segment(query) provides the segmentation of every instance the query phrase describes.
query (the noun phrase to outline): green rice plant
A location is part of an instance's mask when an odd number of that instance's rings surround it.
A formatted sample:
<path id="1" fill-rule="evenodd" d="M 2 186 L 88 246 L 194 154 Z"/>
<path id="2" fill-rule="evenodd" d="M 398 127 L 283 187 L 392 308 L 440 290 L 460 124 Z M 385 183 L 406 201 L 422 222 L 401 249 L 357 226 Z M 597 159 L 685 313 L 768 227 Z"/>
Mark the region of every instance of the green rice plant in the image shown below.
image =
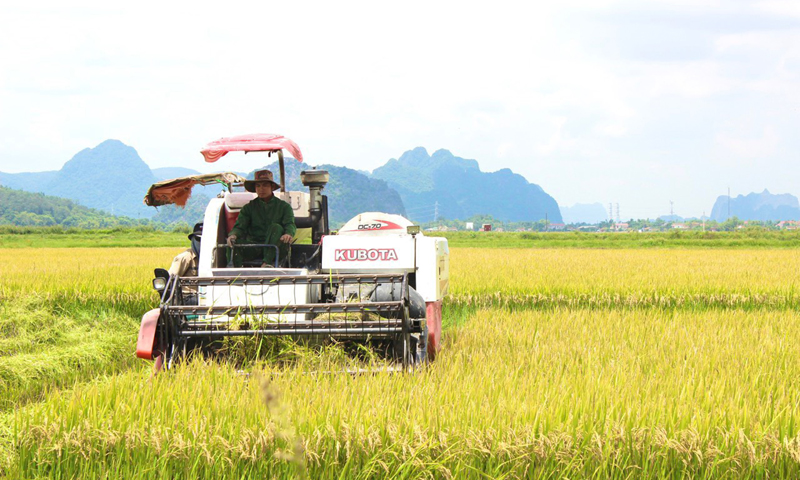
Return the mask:
<path id="1" fill-rule="evenodd" d="M 0 412 L 42 398 L 50 390 L 68 387 L 75 383 L 122 371 L 142 364 L 134 359 L 133 350 L 140 318 L 143 313 L 157 304 L 158 298 L 149 283 L 153 267 L 167 264 L 176 250 L 168 249 L 154 251 L 139 249 L 0 249 L 0 368 Z"/>
<path id="2" fill-rule="evenodd" d="M 445 347 L 436 362 L 411 374 L 353 374 L 387 366 L 377 355 L 352 355 L 343 345 L 315 348 L 292 342 L 252 341 L 229 345 L 229 357 L 212 361 L 196 356 L 164 375 L 152 376 L 150 364 L 132 357 L 140 315 L 159 303 L 150 285 L 153 267 L 166 266 L 178 249 L 75 249 L 0 249 L 0 477 L 115 478 L 297 478 L 676 478 L 800 477 L 800 404 L 796 401 L 800 318 L 795 290 L 800 259 L 793 250 L 711 250 L 451 249 L 451 292 L 445 303 Z"/>
<path id="3" fill-rule="evenodd" d="M 22 297 L 0 303 L 0 413 L 26 402 L 42 398 L 48 390 L 69 386 L 77 381 L 83 381 L 125 370 L 136 364 L 131 351 L 131 345 L 135 341 L 138 322 L 130 317 L 105 311 L 76 311 L 72 314 L 55 313 L 35 297 Z"/>
<path id="4" fill-rule="evenodd" d="M 19 227 L 0 225 L 0 248 L 92 248 L 103 247 L 107 248 L 126 247 L 180 247 L 186 245 L 186 235 L 192 231 L 188 225 L 171 231 L 158 230 L 146 227 L 134 228 L 88 229 L 51 227 Z"/>
<path id="5" fill-rule="evenodd" d="M 329 368 L 340 360 L 309 358 L 307 363 L 288 369 L 267 365 L 245 378 L 228 365 L 196 360 L 156 379 L 143 372 L 131 372 L 52 394 L 45 402 L 17 411 L 14 424 L 17 461 L 12 473 L 19 476 L 220 478 L 308 476 L 312 478 L 526 477 L 661 478 L 713 478 L 761 475 L 788 479 L 800 475 L 800 406 L 796 399 L 800 361 L 800 314 L 790 311 L 714 310 L 702 311 L 556 309 L 545 311 L 510 312 L 502 309 L 480 310 L 462 326 L 447 332 L 447 349 L 433 365 L 412 374 L 353 375 Z M 264 405 L 265 388 L 274 405 Z"/>
<path id="6" fill-rule="evenodd" d="M 451 250 L 451 286 L 448 304 L 477 307 L 538 308 L 564 307 L 587 308 L 671 308 L 702 309 L 714 307 L 729 308 L 800 308 L 800 298 L 797 294 L 800 257 L 795 251 L 773 250 L 639 250 L 534 249 L 497 250 L 467 248 Z"/>
<path id="7" fill-rule="evenodd" d="M 643 232 L 632 231 L 628 232 L 528 232 L 426 232 L 426 235 L 446 237 L 451 247 L 462 248 L 468 247 L 489 249 L 493 248 L 578 249 L 640 249 L 659 248 L 682 249 L 795 249 L 800 248 L 800 231 L 794 230 L 773 231 L 762 229 L 746 229 L 741 231 L 725 232 L 697 231 Z"/>
<path id="8" fill-rule="evenodd" d="M 115 249 L 92 248 L 60 249 L 43 248 L 39 249 L 0 249 L 0 301 L 21 296 L 35 296 L 55 311 L 70 313 L 75 310 L 112 310 L 138 316 L 158 302 L 158 298 L 150 283 L 154 268 L 169 266 L 173 256 L 182 250 L 173 248 L 149 249 L 121 248 Z"/>
<path id="9" fill-rule="evenodd" d="M 790 250 L 632 250 L 533 249 L 500 250 L 467 248 L 451 250 L 451 274 L 449 303 L 457 305 L 537 308 L 555 306 L 603 308 L 612 307 L 704 308 L 708 307 L 741 308 L 755 307 L 796 308 L 800 305 L 797 292 L 800 257 Z M 70 312 L 77 308 L 114 309 L 137 317 L 159 301 L 149 284 L 153 268 L 167 266 L 179 249 L 169 248 L 147 249 L 87 249 L 0 249 L 0 299 L 35 294 L 50 301 L 52 308 Z"/>

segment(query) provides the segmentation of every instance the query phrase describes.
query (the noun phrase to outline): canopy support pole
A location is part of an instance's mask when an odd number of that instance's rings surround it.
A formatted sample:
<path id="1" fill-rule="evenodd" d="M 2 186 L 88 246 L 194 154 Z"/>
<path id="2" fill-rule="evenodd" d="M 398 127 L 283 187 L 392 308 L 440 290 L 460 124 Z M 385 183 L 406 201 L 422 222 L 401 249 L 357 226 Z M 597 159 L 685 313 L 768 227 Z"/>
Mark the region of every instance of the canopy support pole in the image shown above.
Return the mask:
<path id="1" fill-rule="evenodd" d="M 280 173 L 280 178 L 281 192 L 284 193 L 286 192 L 285 183 L 285 174 L 284 159 L 282 150 L 278 150 L 279 163 Z"/>

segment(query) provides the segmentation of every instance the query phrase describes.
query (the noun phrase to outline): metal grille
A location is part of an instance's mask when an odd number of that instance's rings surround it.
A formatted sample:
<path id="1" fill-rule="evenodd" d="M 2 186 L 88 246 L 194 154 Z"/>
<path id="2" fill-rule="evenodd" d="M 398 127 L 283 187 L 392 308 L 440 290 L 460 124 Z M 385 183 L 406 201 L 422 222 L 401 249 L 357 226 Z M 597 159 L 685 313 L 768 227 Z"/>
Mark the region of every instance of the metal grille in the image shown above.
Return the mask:
<path id="1" fill-rule="evenodd" d="M 199 277 L 171 277 L 163 294 L 160 321 L 163 322 L 159 341 L 165 348 L 169 362 L 175 353 L 185 351 L 187 339 L 194 337 L 215 338 L 243 336 L 273 336 L 277 335 L 302 336 L 314 335 L 356 339 L 381 338 L 408 339 L 410 334 L 422 332 L 424 319 L 409 319 L 409 290 L 407 274 L 282 275 L 248 275 Z M 185 291 L 198 292 L 202 299 L 205 291 L 209 305 L 184 305 Z"/>

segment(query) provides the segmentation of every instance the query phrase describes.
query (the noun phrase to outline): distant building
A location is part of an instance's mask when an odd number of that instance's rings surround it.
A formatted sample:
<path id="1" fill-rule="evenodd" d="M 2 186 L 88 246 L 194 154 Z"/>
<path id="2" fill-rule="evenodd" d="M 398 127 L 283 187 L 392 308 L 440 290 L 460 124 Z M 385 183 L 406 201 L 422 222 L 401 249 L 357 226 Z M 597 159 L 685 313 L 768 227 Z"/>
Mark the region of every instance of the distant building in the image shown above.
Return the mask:
<path id="1" fill-rule="evenodd" d="M 682 223 L 673 223 L 672 226 L 673 229 L 680 230 L 688 230 L 689 228 L 686 224 Z"/>
<path id="2" fill-rule="evenodd" d="M 785 221 L 781 221 L 776 225 L 778 229 L 787 230 L 795 230 L 800 229 L 800 221 L 787 220 Z"/>
<path id="3" fill-rule="evenodd" d="M 474 230 L 474 223 L 472 222 L 466 222 L 465 227 L 465 229 L 470 231 Z"/>
<path id="4" fill-rule="evenodd" d="M 552 223 L 548 224 L 548 230 L 553 231 L 563 231 L 566 229 L 566 225 L 563 223 Z"/>
<path id="5" fill-rule="evenodd" d="M 485 232 L 492 231 L 492 224 L 482 224 L 481 228 L 478 230 Z"/>
<path id="6" fill-rule="evenodd" d="M 618 231 L 627 231 L 629 228 L 629 223 L 625 222 L 626 223 L 615 223 L 613 227 L 613 230 Z"/>

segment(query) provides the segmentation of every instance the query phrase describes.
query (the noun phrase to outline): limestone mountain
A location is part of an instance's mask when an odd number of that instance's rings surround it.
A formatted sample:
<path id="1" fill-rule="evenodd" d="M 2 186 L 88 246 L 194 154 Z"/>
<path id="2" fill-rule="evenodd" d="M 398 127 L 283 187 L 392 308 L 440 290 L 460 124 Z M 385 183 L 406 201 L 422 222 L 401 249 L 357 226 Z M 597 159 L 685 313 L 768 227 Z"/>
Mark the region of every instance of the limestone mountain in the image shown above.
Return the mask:
<path id="1" fill-rule="evenodd" d="M 374 170 L 372 174 L 373 178 L 384 180 L 399 193 L 411 219 L 420 222 L 431 221 L 436 210 L 440 217 L 451 219 L 464 219 L 474 215 L 487 214 L 504 221 L 535 221 L 547 219 L 556 224 L 563 221 L 557 202 L 539 186 L 528 182 L 524 177 L 507 168 L 492 172 L 481 172 L 477 161 L 457 157 L 447 150 L 438 150 L 431 155 L 421 146 L 404 153 L 399 159 L 391 159 L 384 165 Z"/>
<path id="2" fill-rule="evenodd" d="M 790 194 L 772 194 L 766 189 L 760 193 L 751 193 L 747 195 L 739 195 L 734 198 L 730 198 L 730 217 L 737 217 L 741 220 L 775 221 L 784 220 L 800 220 L 800 204 L 797 197 Z M 726 194 L 718 197 L 712 209 L 710 219 L 722 222 L 728 219 L 729 198 Z"/>
<path id="3" fill-rule="evenodd" d="M 139 156 L 135 149 L 117 140 L 106 140 L 95 147 L 84 149 L 67 162 L 48 185 L 47 194 L 71 199 L 85 206 L 106 211 L 115 215 L 123 215 L 135 218 L 148 218 L 154 215 L 154 211 L 143 204 L 142 199 L 147 189 L 156 179 L 148 166 Z"/>
<path id="4" fill-rule="evenodd" d="M 44 193 L 50 196 L 70 199 L 80 205 L 115 215 L 154 220 L 165 223 L 183 222 L 191 224 L 202 218 L 202 213 L 209 197 L 216 195 L 221 187 L 200 187 L 195 190 L 193 197 L 185 209 L 173 206 L 167 206 L 156 209 L 144 205 L 142 200 L 149 186 L 156 181 L 197 173 L 195 170 L 179 167 L 160 168 L 151 170 L 139 156 L 135 149 L 117 140 L 107 140 L 92 148 L 87 148 L 77 153 L 57 171 L 33 172 L 11 174 L 0 172 L 0 184 L 7 187 L 32 192 Z"/>
<path id="5" fill-rule="evenodd" d="M 150 218 L 157 212 L 144 206 L 142 199 L 147 189 L 156 179 L 148 167 L 139 156 L 135 149 L 117 140 L 107 140 L 92 148 L 87 148 L 77 153 L 57 171 L 33 172 L 12 174 L 0 173 L 0 185 L 32 192 L 40 192 L 52 196 L 70 199 L 81 205 L 110 213 L 135 218 Z"/>
<path id="6" fill-rule="evenodd" d="M 184 222 L 192 224 L 201 220 L 208 200 L 221 190 L 221 186 L 196 187 L 185 209 L 171 205 L 157 208 L 146 207 L 142 200 L 149 186 L 154 182 L 199 173 L 195 170 L 183 167 L 169 167 L 150 169 L 133 148 L 117 140 L 106 140 L 94 148 L 87 148 L 78 153 L 57 171 L 10 174 L 0 172 L 0 185 L 70 199 L 81 205 L 117 215 L 123 215 L 133 218 L 145 218 L 164 223 Z M 329 170 L 332 179 L 323 192 L 329 197 L 329 206 L 332 226 L 341 224 L 360 212 L 369 210 L 406 214 L 400 195 L 382 180 L 374 179 L 363 173 L 352 169 L 330 165 L 321 165 L 317 168 Z M 290 190 L 306 190 L 300 182 L 300 171 L 313 167 L 287 157 L 286 170 Z M 266 167 L 278 174 L 279 169 L 276 162 Z"/>
<path id="7" fill-rule="evenodd" d="M 547 218 L 554 223 L 561 222 L 562 218 L 555 200 L 536 185 L 508 169 L 490 173 L 481 172 L 476 161 L 456 157 L 446 150 L 438 150 L 431 157 L 424 148 L 417 148 L 377 169 L 370 175 L 349 168 L 323 164 L 316 167 L 330 171 L 331 179 L 324 191 L 328 197 L 332 226 L 340 225 L 358 213 L 366 211 L 380 211 L 405 215 L 419 222 L 432 221 L 435 205 L 438 201 L 440 217 L 458 219 L 480 214 L 488 214 L 505 221 L 535 221 Z M 163 223 L 182 222 L 192 224 L 199 221 L 208 199 L 218 193 L 220 186 L 197 187 L 185 210 L 171 205 L 157 209 L 144 206 L 142 199 L 148 187 L 156 181 L 192 174 L 197 171 L 183 167 L 165 167 L 151 170 L 134 149 L 117 140 L 106 140 L 95 147 L 81 150 L 58 171 L 11 174 L 0 173 L 0 181 L 3 185 L 70 199 L 81 205 L 130 218 L 152 219 Z M 313 167 L 287 157 L 286 166 L 288 189 L 307 190 L 300 183 L 300 171 Z M 267 167 L 278 175 L 278 166 L 275 162 Z"/>

